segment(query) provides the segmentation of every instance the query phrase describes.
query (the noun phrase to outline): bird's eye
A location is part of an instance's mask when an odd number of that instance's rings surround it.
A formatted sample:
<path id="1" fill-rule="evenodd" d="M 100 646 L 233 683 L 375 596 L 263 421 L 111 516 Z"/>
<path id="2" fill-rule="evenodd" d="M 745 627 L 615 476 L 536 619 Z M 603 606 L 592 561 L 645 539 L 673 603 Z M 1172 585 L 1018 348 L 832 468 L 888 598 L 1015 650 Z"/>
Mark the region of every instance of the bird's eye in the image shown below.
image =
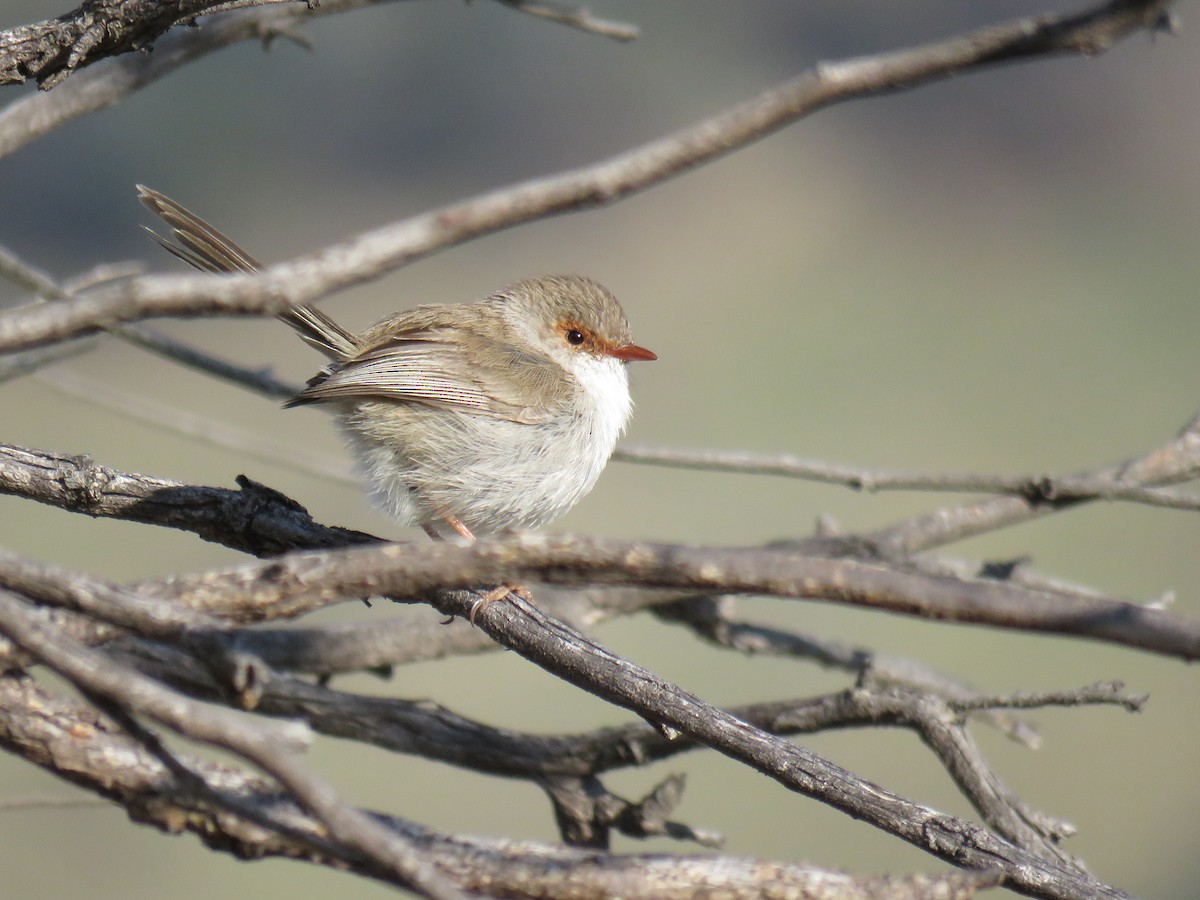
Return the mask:
<path id="1" fill-rule="evenodd" d="M 580 345 L 585 341 L 585 336 L 583 332 L 577 329 L 568 329 L 565 335 L 567 342 L 573 345 Z"/>

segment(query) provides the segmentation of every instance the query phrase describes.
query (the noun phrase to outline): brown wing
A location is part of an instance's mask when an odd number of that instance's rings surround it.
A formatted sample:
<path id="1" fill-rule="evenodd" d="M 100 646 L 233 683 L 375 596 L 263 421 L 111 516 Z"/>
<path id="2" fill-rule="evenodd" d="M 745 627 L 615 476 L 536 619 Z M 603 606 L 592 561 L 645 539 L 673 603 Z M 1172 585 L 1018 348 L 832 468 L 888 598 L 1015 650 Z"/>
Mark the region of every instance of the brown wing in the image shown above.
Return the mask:
<path id="1" fill-rule="evenodd" d="M 481 336 L 472 329 L 451 326 L 424 328 L 398 333 L 316 376 L 305 390 L 286 405 L 361 399 L 379 399 L 415 403 L 533 425 L 546 420 L 558 412 L 571 391 L 571 377 L 552 359 L 524 351 L 512 344 Z"/>

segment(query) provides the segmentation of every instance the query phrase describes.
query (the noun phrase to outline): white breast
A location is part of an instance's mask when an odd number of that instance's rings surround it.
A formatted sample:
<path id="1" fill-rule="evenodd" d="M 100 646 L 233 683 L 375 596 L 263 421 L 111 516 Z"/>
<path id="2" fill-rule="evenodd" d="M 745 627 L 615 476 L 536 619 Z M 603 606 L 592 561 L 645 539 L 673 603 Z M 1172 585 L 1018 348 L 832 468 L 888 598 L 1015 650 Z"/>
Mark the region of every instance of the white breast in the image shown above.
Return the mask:
<path id="1" fill-rule="evenodd" d="M 625 365 L 615 359 L 579 354 L 571 362 L 577 390 L 572 408 L 551 420 L 531 425 L 478 415 L 428 409 L 412 403 L 391 410 L 393 416 L 420 418 L 419 428 L 376 427 L 381 418 L 378 402 L 366 401 L 343 409 L 342 425 L 377 501 L 386 511 L 405 524 L 445 525 L 439 514 L 450 511 L 477 534 L 537 527 L 562 516 L 593 488 L 633 412 Z M 361 414 L 370 406 L 375 407 L 373 416 Z"/>

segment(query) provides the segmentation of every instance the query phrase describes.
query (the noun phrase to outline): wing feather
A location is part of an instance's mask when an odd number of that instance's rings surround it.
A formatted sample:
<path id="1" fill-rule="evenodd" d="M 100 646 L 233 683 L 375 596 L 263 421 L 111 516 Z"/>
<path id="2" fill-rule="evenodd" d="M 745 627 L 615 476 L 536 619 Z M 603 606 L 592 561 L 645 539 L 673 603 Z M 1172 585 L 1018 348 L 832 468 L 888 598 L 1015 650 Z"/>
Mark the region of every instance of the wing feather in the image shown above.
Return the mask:
<path id="1" fill-rule="evenodd" d="M 528 424 L 544 421 L 559 412 L 570 393 L 570 377 L 557 362 L 460 327 L 433 327 L 395 335 L 341 363 L 335 363 L 313 379 L 288 405 L 367 399 L 377 399 L 414 403 Z"/>

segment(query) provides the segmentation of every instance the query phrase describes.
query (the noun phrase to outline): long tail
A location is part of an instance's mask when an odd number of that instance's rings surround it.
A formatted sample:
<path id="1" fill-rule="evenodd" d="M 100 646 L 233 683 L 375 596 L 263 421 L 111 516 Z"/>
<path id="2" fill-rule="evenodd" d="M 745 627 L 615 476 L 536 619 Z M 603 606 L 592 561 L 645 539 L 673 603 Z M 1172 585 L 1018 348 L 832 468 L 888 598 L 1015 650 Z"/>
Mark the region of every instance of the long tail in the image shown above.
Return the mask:
<path id="1" fill-rule="evenodd" d="M 221 232 L 177 202 L 154 190 L 137 184 L 139 200 L 170 227 L 177 244 L 148 228 L 147 232 L 162 247 L 173 255 L 199 270 L 220 273 L 251 273 L 262 269 L 262 264 Z M 334 360 L 344 360 L 356 354 L 359 348 L 355 336 L 314 306 L 300 305 L 280 314 L 278 318 L 297 331 L 304 341 Z"/>

